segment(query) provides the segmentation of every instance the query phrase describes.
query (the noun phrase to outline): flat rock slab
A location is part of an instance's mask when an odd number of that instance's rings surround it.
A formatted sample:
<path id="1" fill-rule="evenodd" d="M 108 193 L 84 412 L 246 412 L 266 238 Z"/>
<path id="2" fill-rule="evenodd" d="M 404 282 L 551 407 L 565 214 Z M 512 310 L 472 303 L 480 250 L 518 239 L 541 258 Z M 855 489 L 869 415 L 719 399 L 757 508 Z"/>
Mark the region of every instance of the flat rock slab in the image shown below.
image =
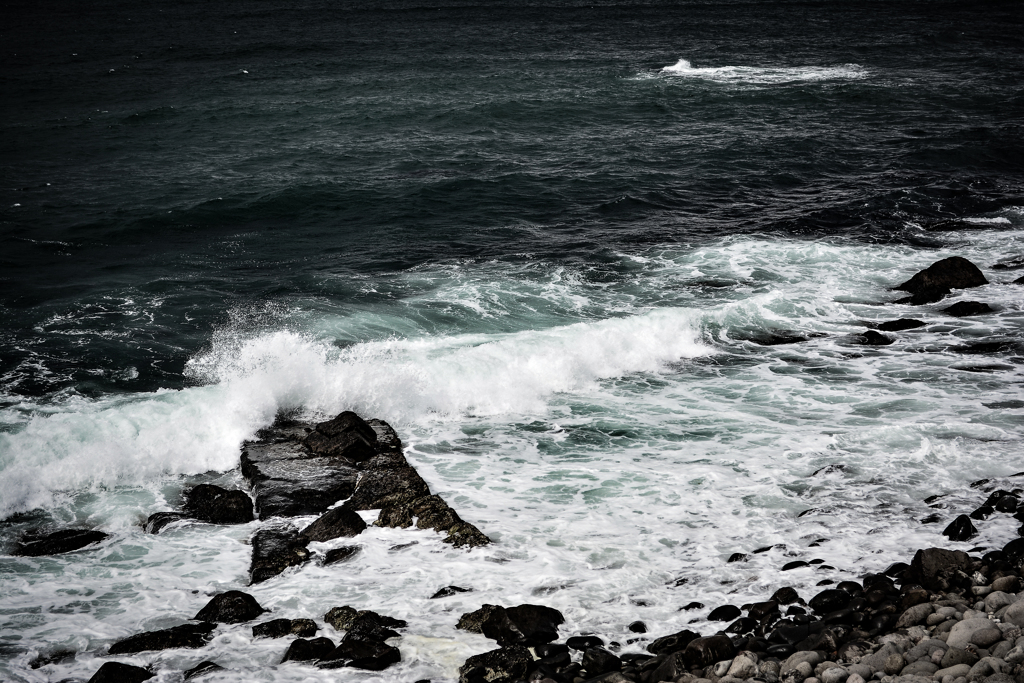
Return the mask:
<path id="1" fill-rule="evenodd" d="M 99 542 L 108 538 L 108 534 L 100 531 L 84 529 L 66 529 L 44 535 L 28 534 L 14 551 L 14 555 L 34 557 L 67 553 Z"/>
<path id="2" fill-rule="evenodd" d="M 117 642 L 110 646 L 109 654 L 116 655 L 175 648 L 199 648 L 205 646 L 212 638 L 216 625 L 208 622 L 204 622 L 197 624 L 189 624 L 162 630 L 137 634 Z"/>

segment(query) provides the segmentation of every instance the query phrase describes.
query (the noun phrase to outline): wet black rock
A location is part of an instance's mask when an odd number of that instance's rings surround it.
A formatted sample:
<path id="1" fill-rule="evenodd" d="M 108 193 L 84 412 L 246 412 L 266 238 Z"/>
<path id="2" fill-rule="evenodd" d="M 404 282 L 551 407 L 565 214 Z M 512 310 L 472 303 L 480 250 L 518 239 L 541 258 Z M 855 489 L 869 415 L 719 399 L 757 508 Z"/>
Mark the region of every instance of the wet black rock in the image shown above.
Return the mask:
<path id="1" fill-rule="evenodd" d="M 269 611 L 261 607 L 254 597 L 243 592 L 234 590 L 219 594 L 212 598 L 194 618 L 198 621 L 232 624 L 250 621 Z"/>
<path id="2" fill-rule="evenodd" d="M 505 609 L 499 606 L 488 604 L 484 604 L 477 610 L 462 615 L 456 625 L 457 629 L 464 630 L 475 633 L 482 633 L 482 623 L 488 619 L 495 611 Z"/>
<path id="3" fill-rule="evenodd" d="M 1002 550 L 1003 560 L 1008 564 L 1015 569 L 1019 567 L 1024 559 L 1024 538 L 1019 538 L 1011 541 L 1004 546 Z"/>
<path id="4" fill-rule="evenodd" d="M 280 574 L 289 567 L 304 564 L 311 556 L 306 547 L 308 540 L 292 528 L 262 528 L 255 533 L 251 540 L 252 550 L 250 570 L 250 579 L 253 584 L 260 583 Z"/>
<path id="5" fill-rule="evenodd" d="M 329 510 L 301 531 L 301 535 L 310 541 L 326 541 L 341 537 L 354 537 L 363 531 L 367 525 L 359 514 L 345 503 Z"/>
<path id="6" fill-rule="evenodd" d="M 205 646 L 212 638 L 216 625 L 208 622 L 203 622 L 198 624 L 188 624 L 158 631 L 140 633 L 121 640 L 111 645 L 109 649 L 109 655 L 115 655 L 128 654 L 137 652 L 175 648 L 199 648 Z"/>
<path id="7" fill-rule="evenodd" d="M 291 635 L 307 638 L 314 636 L 318 629 L 316 623 L 309 619 L 277 619 L 252 626 L 253 638 L 279 638 Z"/>
<path id="8" fill-rule="evenodd" d="M 277 516 L 296 516 L 322 513 L 335 503 L 352 495 L 360 473 L 355 463 L 347 459 L 314 455 L 301 443 L 307 434 L 302 425 L 297 423 L 282 423 L 261 432 L 262 440 L 247 443 L 241 455 L 241 471 L 253 490 L 256 508 L 262 520 Z"/>
<path id="9" fill-rule="evenodd" d="M 139 683 L 154 678 L 155 674 L 143 668 L 117 662 L 105 662 L 89 680 L 88 683 Z"/>
<path id="10" fill-rule="evenodd" d="M 324 556 L 323 565 L 330 565 L 346 561 L 358 554 L 360 550 L 360 546 L 343 546 L 326 551 Z"/>
<path id="11" fill-rule="evenodd" d="M 398 648 L 376 640 L 366 640 L 347 636 L 339 646 L 322 658 L 318 666 L 331 669 L 345 667 L 376 671 L 380 671 L 402 660 Z"/>
<path id="12" fill-rule="evenodd" d="M 544 606 L 524 604 L 514 607 L 493 609 L 489 616 L 481 622 L 481 630 L 482 634 L 497 641 L 502 646 L 517 644 L 531 646 L 553 641 L 558 638 L 557 627 L 564 622 L 564 618 L 558 610 Z"/>
<path id="13" fill-rule="evenodd" d="M 727 559 L 727 563 L 731 563 L 745 561 L 748 559 L 748 554 L 738 552 L 733 554 Z"/>
<path id="14" fill-rule="evenodd" d="M 848 591 L 838 589 L 828 589 L 817 594 L 808 602 L 808 606 L 817 614 L 821 615 L 845 608 L 849 604 L 851 597 Z"/>
<path id="15" fill-rule="evenodd" d="M 22 537 L 21 541 L 14 551 L 14 555 L 31 557 L 61 554 L 74 551 L 107 539 L 109 534 L 96 530 L 80 529 L 64 529 L 47 534 L 29 533 Z"/>
<path id="16" fill-rule="evenodd" d="M 382 509 L 397 501 L 408 501 L 430 495 L 429 487 L 413 467 L 406 464 L 405 466 L 390 467 L 365 471 L 358 483 L 358 487 L 348 503 L 354 510 L 365 510 Z"/>
<path id="17" fill-rule="evenodd" d="M 688 644 L 684 652 L 685 661 L 690 668 L 697 667 L 705 667 L 720 661 L 731 659 L 736 655 L 736 649 L 731 639 L 723 634 L 695 639 Z"/>
<path id="18" fill-rule="evenodd" d="M 969 518 L 977 520 L 985 520 L 995 512 L 994 507 L 983 505 L 970 513 Z"/>
<path id="19" fill-rule="evenodd" d="M 303 638 L 299 638 L 291 642 L 281 662 L 292 661 L 302 662 L 320 660 L 330 655 L 335 649 L 335 644 L 329 639 L 325 637 L 321 637 L 308 640 Z"/>
<path id="20" fill-rule="evenodd" d="M 684 630 L 673 634 L 656 639 L 647 646 L 647 650 L 655 655 L 666 655 L 671 653 L 684 651 L 691 642 L 699 638 L 700 634 L 694 632 L 689 630 Z"/>
<path id="21" fill-rule="evenodd" d="M 211 661 L 204 661 L 184 672 L 183 677 L 185 681 L 191 680 L 214 672 L 223 670 L 223 667 Z"/>
<path id="22" fill-rule="evenodd" d="M 374 525 L 395 528 L 406 528 L 415 524 L 418 529 L 433 529 L 447 534 L 445 541 L 459 547 L 465 546 L 477 547 L 489 544 L 490 540 L 474 526 L 463 521 L 459 516 L 439 495 L 422 495 L 414 497 L 407 493 L 400 493 L 385 496 L 381 512 Z"/>
<path id="23" fill-rule="evenodd" d="M 767 615 L 779 612 L 779 603 L 772 600 L 752 604 L 748 607 L 747 612 L 749 617 L 759 620 L 763 619 Z"/>
<path id="24" fill-rule="evenodd" d="M 994 509 L 999 512 L 1012 514 L 1016 512 L 1019 504 L 1018 498 L 1012 495 L 1004 495 L 995 504 Z"/>
<path id="25" fill-rule="evenodd" d="M 430 599 L 436 599 L 448 597 L 460 593 L 470 592 L 473 590 L 454 586 L 448 586 L 440 589 L 432 595 Z"/>
<path id="26" fill-rule="evenodd" d="M 520 645 L 513 645 L 470 657 L 460 669 L 459 683 L 511 683 L 525 678 L 533 663 L 533 659 L 528 649 Z"/>
<path id="27" fill-rule="evenodd" d="M 943 312 L 955 317 L 967 317 L 992 312 L 993 309 L 986 303 L 974 301 L 962 301 L 943 309 Z"/>
<path id="28" fill-rule="evenodd" d="M 333 607 L 324 615 L 324 621 L 336 629 L 343 631 L 348 631 L 356 627 L 357 622 L 363 617 L 371 618 L 372 623 L 387 628 L 403 628 L 407 626 L 406 621 L 390 617 L 368 610 L 357 610 L 349 606 Z"/>
<path id="29" fill-rule="evenodd" d="M 809 566 L 809 563 L 805 561 L 798 561 L 800 560 L 787 563 L 782 566 L 781 571 L 788 571 L 799 568 Z"/>
<path id="30" fill-rule="evenodd" d="M 722 605 L 711 611 L 707 618 L 710 621 L 730 621 L 739 617 L 742 613 L 738 607 L 731 605 Z"/>
<path id="31" fill-rule="evenodd" d="M 799 601 L 800 599 L 796 590 L 791 587 L 786 586 L 779 589 L 770 597 L 770 600 L 782 605 L 788 605 Z"/>
<path id="32" fill-rule="evenodd" d="M 878 330 L 892 332 L 901 331 L 918 328 L 926 325 L 925 322 L 915 319 L 901 318 L 901 319 L 885 322 L 878 325 Z"/>
<path id="33" fill-rule="evenodd" d="M 627 627 L 630 632 L 643 634 L 648 631 L 646 624 L 642 621 L 635 621 L 631 623 Z"/>
<path id="34" fill-rule="evenodd" d="M 916 305 L 932 303 L 940 300 L 953 289 L 969 288 L 989 284 L 979 268 L 968 260 L 961 257 L 951 257 L 941 260 L 914 275 L 911 279 L 893 288 L 910 293 L 909 299 L 900 301 Z"/>
<path id="35" fill-rule="evenodd" d="M 697 609 L 702 609 L 704 606 L 704 604 L 699 602 L 694 601 L 689 603 L 686 605 L 680 608 L 680 611 L 687 611 Z"/>
<path id="36" fill-rule="evenodd" d="M 158 512 L 150 515 L 147 520 L 144 528 L 146 533 L 157 534 L 167 526 L 175 522 L 188 519 L 188 516 L 182 513 L 174 512 Z"/>
<path id="37" fill-rule="evenodd" d="M 895 340 L 874 330 L 868 330 L 860 335 L 859 339 L 861 344 L 868 345 L 891 345 Z"/>
<path id="38" fill-rule="evenodd" d="M 603 647 L 605 643 L 600 637 L 593 635 L 585 635 L 581 636 L 573 636 L 567 639 L 565 645 L 571 649 L 583 652 L 590 648 L 599 647 Z"/>
<path id="39" fill-rule="evenodd" d="M 186 514 L 197 519 L 214 524 L 243 524 L 253 521 L 253 502 L 245 492 L 237 490 L 228 490 L 218 486 L 207 484 L 200 484 L 185 492 L 183 509 Z"/>
<path id="40" fill-rule="evenodd" d="M 966 541 L 978 534 L 977 530 L 972 523 L 968 515 L 962 514 L 957 517 L 943 530 L 942 534 L 953 541 Z"/>
<path id="41" fill-rule="evenodd" d="M 963 573 L 970 567 L 970 560 L 968 555 L 961 551 L 953 551 L 937 548 L 919 549 L 912 560 L 909 571 L 904 573 L 904 582 L 907 578 L 906 573 L 911 573 L 916 581 L 925 588 L 934 591 L 947 591 L 952 586 L 957 586 L 962 579 Z"/>
<path id="42" fill-rule="evenodd" d="M 319 423 L 303 440 L 303 444 L 313 453 L 334 458 L 342 458 L 355 462 L 368 460 L 377 454 L 377 435 L 374 429 L 355 413 L 350 411 L 344 411 L 330 421 Z"/>
<path id="43" fill-rule="evenodd" d="M 46 653 L 41 653 L 31 660 L 29 663 L 30 668 L 35 669 L 51 664 L 57 664 L 75 659 L 77 654 L 76 650 L 63 649 L 60 649 Z"/>
<path id="44" fill-rule="evenodd" d="M 583 668 L 587 673 L 589 677 L 594 677 L 608 672 L 621 670 L 622 663 L 620 659 L 602 647 L 593 647 L 586 650 L 583 655 L 581 662 Z"/>
<path id="45" fill-rule="evenodd" d="M 387 617 L 371 611 L 360 611 L 348 627 L 345 641 L 360 640 L 370 642 L 382 642 L 389 638 L 397 637 L 401 634 L 391 629 L 393 627 L 404 627 L 408 624 L 404 621 Z"/>
<path id="46" fill-rule="evenodd" d="M 570 654 L 570 647 L 566 644 L 550 643 L 535 646 L 534 650 L 538 658 L 545 659 Z M 604 644 L 599 643 L 598 647 Z"/>

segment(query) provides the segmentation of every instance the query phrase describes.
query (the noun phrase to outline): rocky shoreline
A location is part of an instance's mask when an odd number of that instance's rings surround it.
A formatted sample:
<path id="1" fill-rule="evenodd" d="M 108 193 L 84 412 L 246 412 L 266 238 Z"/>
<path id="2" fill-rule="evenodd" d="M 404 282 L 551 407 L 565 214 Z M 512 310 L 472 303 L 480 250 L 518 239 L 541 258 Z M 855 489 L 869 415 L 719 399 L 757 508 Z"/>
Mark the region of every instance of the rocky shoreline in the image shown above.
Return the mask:
<path id="1" fill-rule="evenodd" d="M 970 553 L 926 547 L 880 574 L 867 574 L 860 581 L 822 582 L 823 590 L 804 600 L 793 587 L 784 587 L 757 603 L 717 606 L 706 618 L 725 627 L 706 637 L 690 630 L 659 634 L 658 627 L 637 621 L 628 628 L 638 636 L 624 645 L 593 634 L 575 634 L 560 643 L 563 614 L 545 605 L 484 606 L 461 616 L 454 627 L 495 640 L 498 648 L 469 658 L 460 669 L 460 683 L 510 683 L 522 681 L 549 683 L 735 683 L 752 680 L 761 683 L 925 683 L 1024 683 L 1024 541 L 1021 537 L 999 549 L 975 548 Z M 250 584 L 265 582 L 314 561 L 326 566 L 343 562 L 360 552 L 358 544 L 336 547 L 317 555 L 309 543 L 356 538 L 367 526 L 359 512 L 379 510 L 376 527 L 431 529 L 444 536 L 443 542 L 470 551 L 492 541 L 437 496 L 405 457 L 399 436 L 386 422 L 345 411 L 327 422 L 308 424 L 282 418 L 243 445 L 238 465 L 249 492 L 201 484 L 184 492 L 182 510 L 153 513 L 145 523 L 146 532 L 158 534 L 169 526 L 195 520 L 213 524 L 259 523 L 251 540 Z M 316 620 L 275 618 L 252 624 L 252 638 L 291 638 L 280 662 L 304 662 L 324 669 L 351 668 L 379 672 L 402 660 L 399 647 L 404 620 L 340 605 L 327 611 L 321 619 L 344 637 L 338 642 L 320 635 Z M 257 622 L 266 611 L 252 596 L 237 590 L 218 594 L 192 618 L 173 628 L 136 634 L 109 645 L 108 656 L 175 648 L 202 649 L 213 637 L 218 625 Z M 911 295 L 899 303 L 934 304 L 953 290 L 988 283 L 981 271 L 963 258 L 942 260 L 895 288 Z M 984 480 L 970 486 L 990 494 L 976 509 L 953 519 L 943 532 L 951 541 L 967 541 L 977 533 L 974 523 L 1002 513 L 1024 522 L 1021 489 L 1002 490 Z M 33 556 L 70 552 L 109 539 L 106 533 L 84 529 L 64 529 L 25 536 L 14 554 Z M 149 680 L 156 672 L 109 660 L 90 679 L 90 683 Z M 900 332 L 926 325 L 912 318 L 880 324 L 861 335 L 864 345 L 887 345 L 894 341 L 882 332 Z M 982 302 L 962 302 L 943 310 L 950 315 L 978 315 L 990 309 Z M 181 675 L 188 681 L 222 670 L 214 661 L 203 661 Z M 35 669 L 74 653 L 50 653 L 31 662 Z M 471 589 L 449 585 L 432 597 L 442 598 Z M 319 517 L 300 528 L 290 520 L 314 515 Z M 793 343 L 801 338 L 782 339 L 764 343 Z M 693 602 L 680 610 L 705 607 Z M 727 562 L 746 559 L 736 553 Z"/>

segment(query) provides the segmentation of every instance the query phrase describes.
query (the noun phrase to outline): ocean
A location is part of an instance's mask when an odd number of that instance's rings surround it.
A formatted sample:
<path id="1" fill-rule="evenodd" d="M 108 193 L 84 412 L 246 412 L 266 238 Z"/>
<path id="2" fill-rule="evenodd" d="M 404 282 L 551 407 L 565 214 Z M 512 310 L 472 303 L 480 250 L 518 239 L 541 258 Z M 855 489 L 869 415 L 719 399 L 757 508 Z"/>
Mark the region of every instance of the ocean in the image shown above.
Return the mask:
<path id="1" fill-rule="evenodd" d="M 1017 2 L 353 2 L 102 0 L 88 5 L 45 1 L 0 11 L 0 573 L 0 679 L 27 682 L 90 678 L 120 637 L 185 623 L 218 591 L 245 589 L 278 617 L 321 619 L 330 606 L 349 605 L 405 619 L 400 663 L 383 672 L 329 671 L 282 660 L 284 641 L 252 638 L 249 624 L 222 628 L 204 650 L 165 650 L 116 659 L 153 667 L 165 683 L 206 658 L 226 667 L 209 681 L 454 681 L 466 657 L 494 648 L 492 640 L 454 629 L 459 616 L 484 604 L 548 604 L 566 615 L 561 634 L 597 633 L 627 652 L 684 627 L 713 634 L 720 626 L 703 619 L 715 605 L 753 602 L 788 584 L 808 599 L 822 580 L 853 579 L 906 560 L 917 547 L 997 547 L 1018 535 L 1014 519 L 988 520 L 970 543 L 943 538 L 944 524 L 985 497 L 968 483 L 1022 472 L 1024 295 L 1024 182 L 1024 16 Z M 327 567 L 312 563 L 248 588 L 249 538 L 257 526 L 180 525 L 154 536 L 139 526 L 150 513 L 178 508 L 182 489 L 202 481 L 240 488 L 239 446 L 280 415 L 319 421 L 344 410 L 387 420 L 406 443 L 406 455 L 432 488 L 495 542 L 471 552 L 450 547 L 433 530 L 367 528 L 352 561 Z M 898 305 L 892 287 L 941 258 L 958 255 L 977 263 L 991 283 L 925 306 Z M 38 559 L 10 555 L 21 534 L 38 526 L 98 528 L 113 536 L 95 549 Z M 867 326 L 901 317 L 927 322 L 880 347 L 860 343 Z M 961 299 L 987 302 L 990 314 L 956 319 L 941 310 Z M 33 659 L 63 649 L 76 657 L 32 669 Z M 445 599 L 428 599 L 447 584 L 474 589 Z M 820 562 L 782 573 L 786 561 Z M 922 500 L 948 493 L 936 509 Z"/>

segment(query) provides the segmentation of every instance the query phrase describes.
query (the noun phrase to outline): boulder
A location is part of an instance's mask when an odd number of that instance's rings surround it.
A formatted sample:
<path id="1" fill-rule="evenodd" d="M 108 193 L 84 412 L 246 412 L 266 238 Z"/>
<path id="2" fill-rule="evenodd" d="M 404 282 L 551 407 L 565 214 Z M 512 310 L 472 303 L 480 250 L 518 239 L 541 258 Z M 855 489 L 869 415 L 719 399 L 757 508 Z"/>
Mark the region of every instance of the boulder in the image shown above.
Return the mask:
<path id="1" fill-rule="evenodd" d="M 252 551 L 250 569 L 250 579 L 253 584 L 260 583 L 280 574 L 291 566 L 298 566 L 308 561 L 310 554 L 306 547 L 308 540 L 291 527 L 272 527 L 259 529 L 251 539 Z"/>
<path id="2" fill-rule="evenodd" d="M 130 665 L 117 662 L 105 662 L 89 680 L 88 683 L 140 683 L 152 678 L 156 675 L 146 669 Z"/>
<path id="3" fill-rule="evenodd" d="M 358 554 L 360 550 L 360 546 L 342 546 L 328 550 L 325 554 L 322 563 L 325 566 L 346 561 Z"/>
<path id="4" fill-rule="evenodd" d="M 198 624 L 188 624 L 162 630 L 137 634 L 121 640 L 111 645 L 107 654 L 113 655 L 130 654 L 144 651 L 159 650 L 174 648 L 199 648 L 205 646 L 212 638 L 216 625 L 205 621 Z"/>
<path id="5" fill-rule="evenodd" d="M 656 658 L 657 664 L 653 666 L 653 673 L 650 679 L 652 681 L 674 681 L 680 676 L 687 673 L 688 669 L 685 661 L 685 657 L 683 651 L 677 651 Z"/>
<path id="6" fill-rule="evenodd" d="M 616 656 L 602 647 L 593 647 L 586 650 L 583 655 L 581 662 L 583 668 L 586 672 L 588 677 L 595 677 L 609 672 L 621 670 L 622 662 L 619 657 Z"/>
<path id="7" fill-rule="evenodd" d="M 309 619 L 277 619 L 252 626 L 253 638 L 279 638 L 291 635 L 307 638 L 315 635 L 318 629 L 315 622 Z"/>
<path id="8" fill-rule="evenodd" d="M 954 317 L 965 317 L 990 313 L 993 309 L 986 303 L 974 301 L 962 301 L 941 310 Z"/>
<path id="9" fill-rule="evenodd" d="M 914 319 L 902 318 L 897 320 L 884 322 L 878 325 L 878 329 L 882 331 L 888 331 L 892 332 L 901 331 L 918 328 L 926 325 L 925 322 Z"/>
<path id="10" fill-rule="evenodd" d="M 399 500 L 402 496 L 409 500 L 429 495 L 429 487 L 412 466 L 404 466 L 367 470 L 359 479 L 357 488 L 348 503 L 354 510 L 370 510 L 384 508 L 390 501 L 385 499 Z"/>
<path id="11" fill-rule="evenodd" d="M 904 611 L 896 623 L 896 628 L 905 628 L 920 624 L 933 612 L 933 606 L 929 603 L 921 603 L 913 606 Z"/>
<path id="12" fill-rule="evenodd" d="M 322 658 L 318 665 L 321 668 L 331 669 L 345 667 L 376 671 L 380 671 L 402 660 L 398 648 L 381 642 L 347 637 L 340 645 Z"/>
<path id="13" fill-rule="evenodd" d="M 823 615 L 845 608 L 850 603 L 851 597 L 849 593 L 844 590 L 836 589 L 827 589 L 815 595 L 809 602 L 808 605 L 816 614 Z"/>
<path id="14" fill-rule="evenodd" d="M 742 613 L 738 607 L 731 605 L 723 605 L 716 608 L 710 612 L 707 618 L 710 621 L 731 621 L 739 617 Z"/>
<path id="15" fill-rule="evenodd" d="M 284 656 L 281 662 L 292 661 L 297 661 L 302 662 L 319 660 L 324 658 L 331 654 L 335 648 L 334 642 L 325 637 L 320 637 L 309 640 L 302 638 L 298 638 L 291 643 Z"/>
<path id="16" fill-rule="evenodd" d="M 689 643 L 684 651 L 684 658 L 689 668 L 698 667 L 705 667 L 717 662 L 734 658 L 736 650 L 731 638 L 721 634 L 707 637 L 696 638 Z"/>
<path id="17" fill-rule="evenodd" d="M 558 638 L 557 627 L 564 622 L 564 618 L 558 610 L 544 606 L 524 604 L 516 607 L 494 609 L 480 625 L 482 634 L 497 641 L 502 646 L 517 644 L 532 646 L 554 641 Z"/>
<path id="18" fill-rule="evenodd" d="M 373 428 L 352 411 L 344 411 L 330 421 L 319 423 L 303 440 L 303 444 L 312 452 L 318 455 L 344 459 L 355 462 L 360 462 L 368 460 L 377 454 L 377 434 Z"/>
<path id="19" fill-rule="evenodd" d="M 480 608 L 472 612 L 463 614 L 456 624 L 456 628 L 474 633 L 482 633 L 482 625 L 494 612 L 505 609 L 499 606 L 489 604 L 485 604 Z"/>
<path id="20" fill-rule="evenodd" d="M 456 586 L 448 586 L 440 589 L 431 596 L 430 599 L 436 599 L 448 597 L 460 593 L 472 592 L 472 589 L 463 588 Z"/>
<path id="21" fill-rule="evenodd" d="M 602 647 L 606 644 L 600 637 L 593 635 L 586 635 L 584 636 L 575 636 L 568 638 L 565 644 L 567 648 L 583 652 L 592 647 Z"/>
<path id="22" fill-rule="evenodd" d="M 14 550 L 13 555 L 33 557 L 68 553 L 99 542 L 105 540 L 109 535 L 101 531 L 85 529 L 64 529 L 49 534 L 29 533 L 22 537 L 21 541 Z"/>
<path id="23" fill-rule="evenodd" d="M 868 330 L 859 336 L 859 343 L 866 345 L 876 345 L 880 346 L 885 345 L 890 345 L 896 341 L 892 338 L 873 330 Z"/>
<path id="24" fill-rule="evenodd" d="M 1024 600 L 1020 600 L 1008 606 L 1002 616 L 1002 620 L 1024 629 Z"/>
<path id="25" fill-rule="evenodd" d="M 207 603 L 193 619 L 199 621 L 232 624 L 250 621 L 269 611 L 261 607 L 254 597 L 243 592 L 232 590 L 217 595 Z"/>
<path id="26" fill-rule="evenodd" d="M 969 667 L 978 661 L 979 657 L 974 648 L 968 649 L 961 647 L 949 647 L 941 659 L 939 664 L 943 668 L 948 668 L 963 664 Z"/>
<path id="27" fill-rule="evenodd" d="M 349 625 L 345 637 L 345 641 L 351 641 L 358 640 L 370 642 L 382 642 L 390 638 L 398 637 L 400 634 L 393 630 L 392 627 L 399 628 L 408 625 L 405 621 L 387 617 L 371 611 L 360 611 Z"/>
<path id="28" fill-rule="evenodd" d="M 946 643 L 951 648 L 965 648 L 972 643 L 972 639 L 976 631 L 987 630 L 994 627 L 994 622 L 985 618 L 966 618 L 966 614 L 963 620 L 955 624 L 950 631 Z"/>
<path id="29" fill-rule="evenodd" d="M 341 537 L 354 537 L 363 531 L 367 525 L 359 514 L 345 503 L 327 511 L 303 530 L 300 534 L 309 541 L 326 541 Z"/>
<path id="30" fill-rule="evenodd" d="M 966 541 L 974 537 L 978 533 L 969 516 L 965 514 L 962 514 L 957 517 L 943 530 L 942 534 L 953 541 Z"/>
<path id="31" fill-rule="evenodd" d="M 200 484 L 185 492 L 183 509 L 186 514 L 199 520 L 215 524 L 243 524 L 253 521 L 253 502 L 245 492 L 237 490 L 228 490 L 221 487 L 208 484 Z"/>
<path id="32" fill-rule="evenodd" d="M 403 628 L 407 626 L 406 621 L 386 616 L 367 610 L 358 611 L 348 605 L 330 609 L 324 616 L 324 621 L 339 631 L 348 631 L 354 628 L 361 617 L 369 617 L 374 623 L 387 628 Z"/>
<path id="33" fill-rule="evenodd" d="M 782 605 L 787 605 L 801 601 L 796 590 L 791 587 L 786 586 L 779 589 L 771 596 L 770 600 Z"/>
<path id="34" fill-rule="evenodd" d="M 533 658 L 527 648 L 521 645 L 512 645 L 470 657 L 459 670 L 459 683 L 511 683 L 518 680 L 525 679 L 533 662 Z"/>
<path id="35" fill-rule="evenodd" d="M 893 288 L 910 293 L 909 299 L 900 301 L 917 305 L 938 302 L 953 289 L 969 288 L 989 284 L 979 268 L 968 260 L 961 257 L 951 257 L 941 260 L 920 271 L 907 281 Z"/>
<path id="36" fill-rule="evenodd" d="M 746 651 L 741 651 L 733 659 L 727 671 L 726 675 L 741 679 L 746 679 L 754 677 L 758 674 L 758 656 L 752 652 Z"/>
<path id="37" fill-rule="evenodd" d="M 961 551 L 953 551 L 937 548 L 919 549 L 913 559 L 909 570 L 922 586 L 933 591 L 945 591 L 962 579 L 963 574 L 970 566 L 970 560 L 967 554 Z"/>
<path id="38" fill-rule="evenodd" d="M 224 670 L 222 669 L 224 668 L 214 662 L 206 660 L 195 666 L 183 672 L 183 679 L 187 681 L 218 671 Z"/>
<path id="39" fill-rule="evenodd" d="M 188 519 L 188 516 L 182 513 L 174 512 L 157 512 L 149 516 L 144 527 L 146 533 L 157 534 L 167 526 L 175 522 Z"/>

